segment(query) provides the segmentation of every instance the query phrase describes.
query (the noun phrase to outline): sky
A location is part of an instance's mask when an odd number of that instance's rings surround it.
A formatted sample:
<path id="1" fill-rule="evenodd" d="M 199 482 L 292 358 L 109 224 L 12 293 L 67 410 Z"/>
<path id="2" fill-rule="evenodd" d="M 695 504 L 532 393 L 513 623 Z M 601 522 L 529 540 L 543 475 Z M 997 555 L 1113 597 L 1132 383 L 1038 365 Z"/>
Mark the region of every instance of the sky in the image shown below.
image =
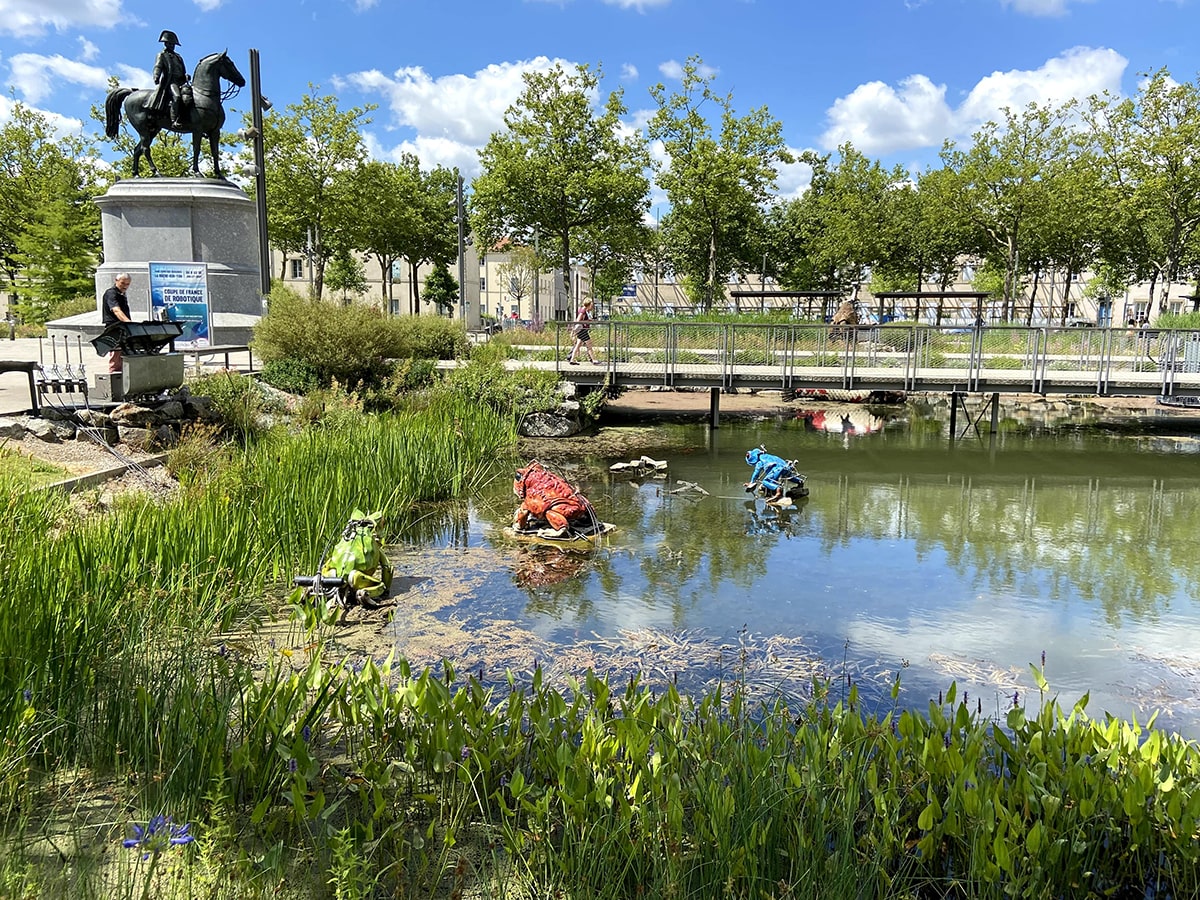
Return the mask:
<path id="1" fill-rule="evenodd" d="M 582 63 L 603 72 L 600 95 L 623 89 L 629 128 L 642 127 L 655 108 L 649 89 L 658 83 L 673 91 L 686 59 L 697 57 L 739 116 L 764 105 L 782 124 L 783 139 L 793 151 L 833 152 L 847 140 L 871 158 L 915 171 L 939 165 L 938 152 L 947 138 L 966 145 L 983 122 L 1002 119 L 1001 109 L 1100 94 L 1134 95 L 1142 75 L 1165 67 L 1177 81 L 1195 81 L 1200 52 L 1200 0 L 523 0 L 51 0 L 0 0 L 0 124 L 10 117 L 14 100 L 44 112 L 62 132 L 99 132 L 88 111 L 102 102 L 110 75 L 128 87 L 148 87 L 162 29 L 175 31 L 188 70 L 205 54 L 225 49 L 248 78 L 250 48 L 259 50 L 262 90 L 279 111 L 310 93 L 337 95 L 340 108 L 375 105 L 363 134 L 370 154 L 381 160 L 415 152 L 426 166 L 457 166 L 468 180 L 478 172 L 477 154 L 522 89 L 522 72 Z M 798 163 L 780 171 L 779 195 L 796 196 L 807 186 L 810 169 Z M 249 89 L 227 104 L 236 116 L 249 110 Z M 658 191 L 651 203 L 666 205 Z"/>

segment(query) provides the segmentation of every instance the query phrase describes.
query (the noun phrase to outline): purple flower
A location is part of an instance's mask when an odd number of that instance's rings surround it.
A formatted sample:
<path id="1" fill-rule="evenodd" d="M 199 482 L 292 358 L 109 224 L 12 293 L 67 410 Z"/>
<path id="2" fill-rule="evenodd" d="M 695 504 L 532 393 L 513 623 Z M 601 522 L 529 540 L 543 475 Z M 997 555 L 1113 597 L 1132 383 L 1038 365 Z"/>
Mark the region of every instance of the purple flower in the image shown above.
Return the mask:
<path id="1" fill-rule="evenodd" d="M 302 726 L 301 737 L 306 743 L 310 741 L 311 737 L 311 728 L 307 725 Z"/>
<path id="2" fill-rule="evenodd" d="M 142 849 L 144 860 L 153 854 L 157 854 L 170 847 L 191 843 L 196 839 L 190 832 L 190 823 L 179 825 L 173 824 L 170 816 L 165 816 L 160 814 L 151 819 L 144 828 L 136 824 L 132 825 L 134 833 L 133 837 L 125 839 L 122 844 L 125 849 Z"/>
<path id="3" fill-rule="evenodd" d="M 1012 704 L 1015 709 L 1019 704 L 1019 691 L 1014 691 L 1012 698 Z"/>
<path id="4" fill-rule="evenodd" d="M 465 761 L 469 757 L 470 753 L 470 749 L 467 745 L 463 745 L 460 751 L 460 758 Z"/>
<path id="5" fill-rule="evenodd" d="M 32 693 L 30 689 L 25 689 L 23 692 L 23 696 L 26 703 L 30 703 L 32 699 Z"/>
<path id="6" fill-rule="evenodd" d="M 1046 653 L 1044 649 L 1041 653 L 1041 666 L 1044 670 L 1046 662 Z"/>
<path id="7" fill-rule="evenodd" d="M 298 770 L 298 763 L 297 758 L 293 757 L 289 759 L 288 767 L 290 772 L 294 773 Z"/>

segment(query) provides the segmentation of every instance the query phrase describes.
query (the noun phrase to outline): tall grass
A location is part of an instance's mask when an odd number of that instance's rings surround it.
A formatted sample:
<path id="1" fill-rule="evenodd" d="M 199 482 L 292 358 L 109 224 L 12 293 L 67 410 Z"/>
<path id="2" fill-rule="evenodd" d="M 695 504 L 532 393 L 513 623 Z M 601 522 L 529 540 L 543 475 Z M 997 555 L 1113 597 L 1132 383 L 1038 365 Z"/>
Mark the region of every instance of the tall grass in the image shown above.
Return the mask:
<path id="1" fill-rule="evenodd" d="M 0 894 L 17 896 L 658 897 L 690 898 L 1200 896 L 1200 750 L 1192 743 L 1053 703 L 1041 670 L 1033 669 L 1043 696 L 1027 710 L 1014 696 L 1002 723 L 951 689 L 925 712 L 863 713 L 853 687 L 835 705 L 824 688 L 804 705 L 751 706 L 737 680 L 710 696 L 692 698 L 633 682 L 617 689 L 590 673 L 565 687 L 544 683 L 541 672 L 494 692 L 455 676 L 453 663 L 413 673 L 402 659 L 351 668 L 327 650 L 331 624 L 309 610 L 307 632 L 295 636 L 310 652 L 248 655 L 222 629 L 252 615 L 298 571 L 310 570 L 352 507 L 382 509 L 395 530 L 420 500 L 452 497 L 491 473 L 513 433 L 482 405 L 433 395 L 401 416 L 250 441 L 208 485 L 169 503 L 134 501 L 102 520 L 73 520 L 64 498 L 0 480 L 0 569 L 10 593 L 0 629 L 0 815 Z M 115 818 L 52 855 L 30 851 L 27 838 L 56 830 L 38 807 L 40 781 L 85 769 L 110 777 Z M 104 850 L 120 844 L 118 826 L 168 813 L 195 826 L 196 846 L 154 849 L 140 868 L 138 846 L 111 871 Z"/>
<path id="2" fill-rule="evenodd" d="M 511 428 L 480 406 L 441 396 L 402 415 L 384 418 L 363 417 L 357 428 L 290 435 L 277 430 L 243 448 L 206 490 L 190 491 L 171 503 L 145 497 L 124 503 L 105 518 L 73 519 L 62 497 L 6 485 L 0 522 L 0 575 L 11 590 L 0 626 L 0 697 L 29 698 L 26 704 L 0 704 L 0 773 L 32 763 L 133 768 L 185 796 L 208 778 L 207 760 L 220 758 L 230 709 L 241 689 L 212 653 L 212 635 L 261 610 L 265 598 L 281 595 L 294 573 L 315 570 L 322 553 L 354 507 L 384 510 L 384 537 L 397 532 L 418 501 L 449 498 L 491 474 L 513 439 Z M 20 766 L 5 757 L 19 732 L 26 749 Z M 32 739 L 26 706 L 34 708 Z M 9 782 L 9 799 L 20 785 Z"/>

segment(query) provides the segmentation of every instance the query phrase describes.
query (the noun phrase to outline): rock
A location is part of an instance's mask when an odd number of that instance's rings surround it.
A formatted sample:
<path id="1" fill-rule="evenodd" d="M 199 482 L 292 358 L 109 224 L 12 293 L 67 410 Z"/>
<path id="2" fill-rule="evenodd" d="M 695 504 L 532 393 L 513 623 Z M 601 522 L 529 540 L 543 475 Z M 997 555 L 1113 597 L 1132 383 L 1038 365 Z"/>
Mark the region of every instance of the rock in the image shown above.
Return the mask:
<path id="1" fill-rule="evenodd" d="M 108 447 L 112 447 L 121 441 L 118 427 L 110 423 L 105 425 L 89 426 L 77 429 L 75 437 L 77 441 L 95 444 L 94 438 L 100 438 Z"/>
<path id="2" fill-rule="evenodd" d="M 57 443 L 61 441 L 61 436 L 55 428 L 52 422 L 42 419 L 28 419 L 24 427 L 24 430 L 39 439 L 51 443 Z"/>
<path id="3" fill-rule="evenodd" d="M 132 403 L 123 403 L 114 409 L 111 414 L 112 420 L 119 426 L 130 428 L 143 428 L 162 424 L 163 419 L 156 410 L 151 409 Z"/>
<path id="4" fill-rule="evenodd" d="M 175 447 L 179 441 L 179 433 L 175 428 L 167 424 L 160 426 L 153 431 L 149 447 L 146 449 L 161 450 L 166 450 Z"/>
<path id="5" fill-rule="evenodd" d="M 80 423 L 84 425 L 100 428 L 108 428 L 113 426 L 113 420 L 109 415 L 101 411 L 84 408 L 76 411 L 76 420 Z"/>
<path id="6" fill-rule="evenodd" d="M 10 439 L 20 441 L 23 437 L 26 430 L 25 426 L 21 421 L 17 420 L 5 419 L 7 420 L 0 420 L 0 440 Z"/>
<path id="7" fill-rule="evenodd" d="M 212 403 L 211 398 L 203 396 L 189 396 L 184 400 L 182 400 L 185 416 L 190 419 L 199 419 L 203 420 L 208 419 L 212 414 Z"/>
<path id="8" fill-rule="evenodd" d="M 582 428 L 577 416 L 573 417 L 556 413 L 548 413 L 540 412 L 530 414 L 524 417 L 518 429 L 520 434 L 527 437 L 557 438 L 566 437 L 578 433 Z"/>
<path id="9" fill-rule="evenodd" d="M 119 443 L 125 444 L 129 449 L 135 452 L 143 452 L 149 450 L 154 433 L 147 427 L 140 427 L 118 424 L 117 428 L 119 437 Z"/>
<path id="10" fill-rule="evenodd" d="M 185 405 L 181 402 L 177 400 L 168 400 L 157 408 L 156 412 L 160 416 L 162 421 L 169 422 L 181 422 L 185 417 Z"/>

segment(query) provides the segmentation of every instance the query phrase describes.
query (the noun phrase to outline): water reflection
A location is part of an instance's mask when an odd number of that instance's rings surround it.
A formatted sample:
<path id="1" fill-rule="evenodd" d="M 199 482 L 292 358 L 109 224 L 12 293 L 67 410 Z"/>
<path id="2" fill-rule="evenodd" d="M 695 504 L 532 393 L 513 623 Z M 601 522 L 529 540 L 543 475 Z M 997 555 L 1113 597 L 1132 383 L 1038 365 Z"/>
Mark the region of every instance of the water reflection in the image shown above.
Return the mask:
<path id="1" fill-rule="evenodd" d="M 796 418 L 804 422 L 807 428 L 814 431 L 820 431 L 848 436 L 871 434 L 880 431 L 891 422 L 898 424 L 903 421 L 897 416 L 877 413 L 874 408 L 859 406 L 844 406 L 833 408 L 800 409 L 796 414 Z"/>
<path id="2" fill-rule="evenodd" d="M 952 679 L 999 709 L 1003 697 L 1035 690 L 1027 668 L 1046 650 L 1051 687 L 1068 702 L 1090 690 L 1093 714 L 1168 711 L 1163 722 L 1200 737 L 1195 701 L 1200 677 L 1200 478 L 1190 440 L 1089 433 L 1000 434 L 992 441 L 948 442 L 940 428 L 919 420 L 858 435 L 811 429 L 808 421 L 769 421 L 725 426 L 715 433 L 696 426 L 685 451 L 670 453 L 666 478 L 639 478 L 608 472 L 609 459 L 586 460 L 569 471 L 605 521 L 617 523 L 620 530 L 596 551 L 565 558 L 554 548 L 521 550 L 507 589 L 462 600 L 480 614 L 508 618 L 561 649 L 619 645 L 633 634 L 696 635 L 694 651 L 748 634 L 761 647 L 773 640 L 801 642 L 831 673 L 872 676 L 884 698 L 889 677 L 904 666 L 905 700 L 918 708 Z M 478 495 L 469 512 L 449 510 L 442 529 L 431 516 L 417 523 L 412 540 L 445 546 L 504 545 L 501 533 L 513 510 L 508 485 L 502 482 Z M 812 495 L 793 509 L 773 509 L 746 497 L 744 452 L 761 444 L 798 464 L 808 474 Z M 683 481 L 698 484 L 708 493 L 675 490 Z"/>

